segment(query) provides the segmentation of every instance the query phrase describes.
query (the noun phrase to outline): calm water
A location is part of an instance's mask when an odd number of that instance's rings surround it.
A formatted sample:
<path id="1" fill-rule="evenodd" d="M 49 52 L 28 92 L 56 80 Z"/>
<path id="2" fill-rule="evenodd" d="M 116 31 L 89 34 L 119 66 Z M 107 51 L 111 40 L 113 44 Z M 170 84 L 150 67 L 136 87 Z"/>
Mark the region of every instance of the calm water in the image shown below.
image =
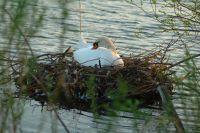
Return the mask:
<path id="1" fill-rule="evenodd" d="M 135 55 L 157 49 L 158 47 L 166 45 L 172 38 L 170 33 L 160 33 L 159 24 L 152 17 L 147 15 L 139 9 L 134 6 L 123 1 L 92 0 L 92 1 L 87 0 L 82 2 L 82 25 L 83 35 L 89 42 L 93 42 L 97 38 L 101 36 L 107 36 L 115 40 L 120 54 L 126 55 L 131 54 Z M 63 22 L 60 14 L 61 10 L 59 6 L 52 0 L 47 1 L 35 6 L 37 6 L 43 9 L 44 5 L 48 7 L 45 17 L 45 22 L 44 27 L 40 29 L 38 33 L 30 40 L 31 46 L 36 54 L 62 52 L 70 46 L 76 48 L 79 34 L 79 6 L 78 1 L 72 2 L 68 5 L 69 13 L 69 17 Z M 37 103 L 32 101 L 27 103 L 25 107 L 26 109 L 22 121 L 22 131 L 26 133 L 32 133 L 41 132 L 43 133 L 50 132 L 52 128 L 51 125 L 57 125 L 58 132 L 64 132 L 64 128 L 60 125 L 59 121 L 55 121 L 55 116 L 45 109 L 41 113 L 41 107 L 35 106 Z M 91 113 L 85 112 L 81 112 L 84 114 L 76 114 L 80 112 L 76 110 L 69 111 L 61 110 L 60 115 L 71 132 L 77 133 L 88 132 L 98 132 L 107 129 L 107 124 L 111 118 L 102 116 L 102 119 L 94 120 Z M 111 130 L 110 132 L 139 132 L 131 126 L 135 125 L 139 128 L 141 132 L 154 132 L 159 130 L 158 120 L 163 115 L 162 111 L 146 109 L 141 110 L 152 115 L 148 116 L 149 121 L 147 122 L 142 118 L 138 118 L 127 113 L 120 113 L 120 117 L 116 118 L 116 121 L 110 124 L 114 126 L 115 131 Z M 177 108 L 178 113 L 186 126 L 191 132 L 194 124 L 192 120 L 196 117 L 191 114 L 191 117 L 187 118 L 183 117 L 183 113 L 182 107 L 179 101 L 180 99 L 180 93 L 177 93 L 174 97 L 174 103 Z M 170 53 L 170 59 L 176 60 L 182 58 L 182 49 L 178 47 L 175 51 Z M 60 37 L 63 25 L 67 26 L 68 30 L 64 36 L 64 44 L 60 44 Z M 174 128 L 172 124 L 166 127 L 168 127 L 169 132 L 174 132 Z M 192 107 L 188 107 L 188 115 L 196 107 L 190 106 Z M 194 53 L 198 53 L 199 49 L 197 47 L 192 49 Z M 1 43 L 4 44 L 6 43 L 2 38 Z M 122 116 L 128 116 L 132 118 L 125 118 Z M 146 5 L 146 9 L 150 7 L 150 5 Z M 186 90 L 183 94 L 187 94 Z M 185 96 L 186 100 L 189 96 Z"/>

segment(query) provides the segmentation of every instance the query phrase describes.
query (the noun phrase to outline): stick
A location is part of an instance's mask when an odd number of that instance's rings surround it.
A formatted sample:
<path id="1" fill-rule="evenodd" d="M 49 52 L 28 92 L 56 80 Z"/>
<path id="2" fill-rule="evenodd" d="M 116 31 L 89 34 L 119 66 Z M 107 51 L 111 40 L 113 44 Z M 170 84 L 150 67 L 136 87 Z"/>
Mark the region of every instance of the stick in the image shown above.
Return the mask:
<path id="1" fill-rule="evenodd" d="M 200 54 L 196 54 L 196 55 L 191 56 L 176 63 L 171 65 L 172 66 L 170 66 L 165 69 L 169 69 L 182 63 L 189 60 L 200 56 Z"/>
<path id="2" fill-rule="evenodd" d="M 69 129 L 67 127 L 60 117 L 56 110 L 53 111 L 55 112 L 56 116 L 60 122 L 63 126 L 66 132 L 69 133 L 70 133 Z"/>
<path id="3" fill-rule="evenodd" d="M 165 89 L 159 85 L 157 88 L 158 91 L 161 97 L 162 101 L 163 108 L 167 111 L 168 114 L 169 112 L 172 117 L 172 119 L 174 123 L 176 130 L 178 133 L 184 133 L 185 131 L 182 123 L 181 120 L 178 115 L 174 107 L 172 102 L 171 101 L 169 96 Z"/>

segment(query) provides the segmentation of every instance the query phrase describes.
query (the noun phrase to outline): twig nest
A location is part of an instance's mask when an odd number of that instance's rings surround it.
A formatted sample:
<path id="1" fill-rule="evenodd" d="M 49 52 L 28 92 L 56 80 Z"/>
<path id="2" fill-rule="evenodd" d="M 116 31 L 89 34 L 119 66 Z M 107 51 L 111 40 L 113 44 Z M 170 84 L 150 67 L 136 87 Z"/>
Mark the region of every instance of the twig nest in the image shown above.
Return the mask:
<path id="1" fill-rule="evenodd" d="M 161 105 L 161 99 L 156 89 L 158 83 L 166 86 L 170 93 L 172 90 L 172 83 L 170 79 L 166 74 L 166 70 L 162 69 L 167 65 L 165 63 L 157 65 L 148 62 L 147 57 L 143 58 L 122 57 L 124 63 L 124 67 L 106 67 L 98 68 L 83 66 L 75 61 L 72 57 L 72 53 L 65 53 L 63 54 L 48 54 L 42 55 L 37 57 L 36 63 L 37 67 L 34 73 L 27 73 L 22 79 L 21 74 L 22 70 L 20 70 L 21 67 L 18 68 L 18 74 L 14 76 L 16 77 L 16 82 L 19 92 L 25 94 L 25 91 L 21 91 L 22 86 L 26 84 L 26 95 L 44 104 L 46 103 L 49 104 L 59 105 L 65 108 L 69 109 L 73 108 L 85 110 L 90 110 L 91 103 L 94 99 L 99 106 L 100 104 L 99 110 L 104 109 L 103 105 L 107 104 L 108 105 L 112 104 L 112 100 L 113 95 L 120 95 L 120 91 L 125 86 L 121 85 L 121 81 L 126 84 L 125 89 L 127 90 L 121 95 L 125 95 L 125 98 L 140 101 L 139 106 L 145 107 L 151 105 Z"/>

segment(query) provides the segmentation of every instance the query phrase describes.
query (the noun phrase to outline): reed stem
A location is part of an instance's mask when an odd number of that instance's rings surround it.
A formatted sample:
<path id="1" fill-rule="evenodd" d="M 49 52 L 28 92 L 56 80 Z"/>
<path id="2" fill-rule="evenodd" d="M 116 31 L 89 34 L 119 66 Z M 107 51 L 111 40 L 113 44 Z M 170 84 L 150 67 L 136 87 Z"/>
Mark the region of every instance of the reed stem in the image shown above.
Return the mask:
<path id="1" fill-rule="evenodd" d="M 79 13 L 80 13 L 79 17 L 80 21 L 79 19 L 80 23 L 80 36 L 82 33 L 82 13 L 81 8 L 82 10 L 81 1 L 82 0 L 79 0 Z"/>

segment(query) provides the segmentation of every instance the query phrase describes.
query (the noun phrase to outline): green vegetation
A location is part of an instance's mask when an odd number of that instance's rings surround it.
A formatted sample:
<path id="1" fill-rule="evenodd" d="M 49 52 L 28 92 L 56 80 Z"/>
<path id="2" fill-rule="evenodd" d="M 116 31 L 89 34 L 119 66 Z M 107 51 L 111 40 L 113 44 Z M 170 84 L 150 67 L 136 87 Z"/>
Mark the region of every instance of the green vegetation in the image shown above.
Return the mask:
<path id="1" fill-rule="evenodd" d="M 134 5 L 140 9 L 147 15 L 152 16 L 154 20 L 160 23 L 160 32 L 170 33 L 174 36 L 172 37 L 177 39 L 171 47 L 178 47 L 179 49 L 183 49 L 184 54 L 183 61 L 176 63 L 177 67 L 171 68 L 177 72 L 173 75 L 174 82 L 174 87 L 176 91 L 177 98 L 172 101 L 175 103 L 176 109 L 180 111 L 183 110 L 182 118 L 185 124 L 185 130 L 188 132 L 198 132 L 200 127 L 194 123 L 199 123 L 200 114 L 199 107 L 200 109 L 199 103 L 200 81 L 199 83 L 200 76 L 199 69 L 200 65 L 199 58 L 199 49 L 197 53 L 191 50 L 191 49 L 195 47 L 197 49 L 200 42 L 198 38 L 199 38 L 200 28 L 200 2 L 197 0 L 186 1 L 176 0 L 171 0 L 167 1 L 163 0 L 153 0 L 147 1 L 143 0 L 137 1 L 131 0 L 127 0 L 129 3 Z M 145 4 L 149 3 L 151 6 L 150 11 L 146 9 Z M 192 129 L 186 125 L 191 122 L 193 127 Z"/>
<path id="2" fill-rule="evenodd" d="M 22 132 L 20 128 L 21 128 L 21 120 L 23 116 L 24 111 L 25 99 L 21 98 L 15 98 L 15 90 L 16 88 L 13 83 L 13 77 L 10 76 L 12 72 L 10 67 L 16 67 L 15 65 L 19 63 L 23 74 L 19 77 L 22 81 L 24 75 L 28 75 L 29 79 L 36 74 L 37 68 L 35 55 L 32 49 L 35 45 L 30 40 L 39 32 L 40 28 L 44 26 L 45 20 L 46 11 L 48 8 L 44 3 L 38 0 L 30 1 L 32 0 L 0 0 L 0 31 L 1 41 L 0 48 L 1 46 L 0 55 L 0 72 L 1 76 L 0 77 L 0 133 L 7 133 L 5 132 L 11 133 Z M 62 0 L 58 1 L 54 1 L 61 7 L 61 13 L 64 21 L 67 16 L 67 11 L 66 7 L 68 2 L 69 1 Z M 62 28 L 62 33 L 59 35 L 62 37 L 66 30 L 66 26 L 64 24 Z M 25 90 L 26 86 L 24 85 L 21 91 Z M 14 50 L 14 56 L 12 51 Z"/>

